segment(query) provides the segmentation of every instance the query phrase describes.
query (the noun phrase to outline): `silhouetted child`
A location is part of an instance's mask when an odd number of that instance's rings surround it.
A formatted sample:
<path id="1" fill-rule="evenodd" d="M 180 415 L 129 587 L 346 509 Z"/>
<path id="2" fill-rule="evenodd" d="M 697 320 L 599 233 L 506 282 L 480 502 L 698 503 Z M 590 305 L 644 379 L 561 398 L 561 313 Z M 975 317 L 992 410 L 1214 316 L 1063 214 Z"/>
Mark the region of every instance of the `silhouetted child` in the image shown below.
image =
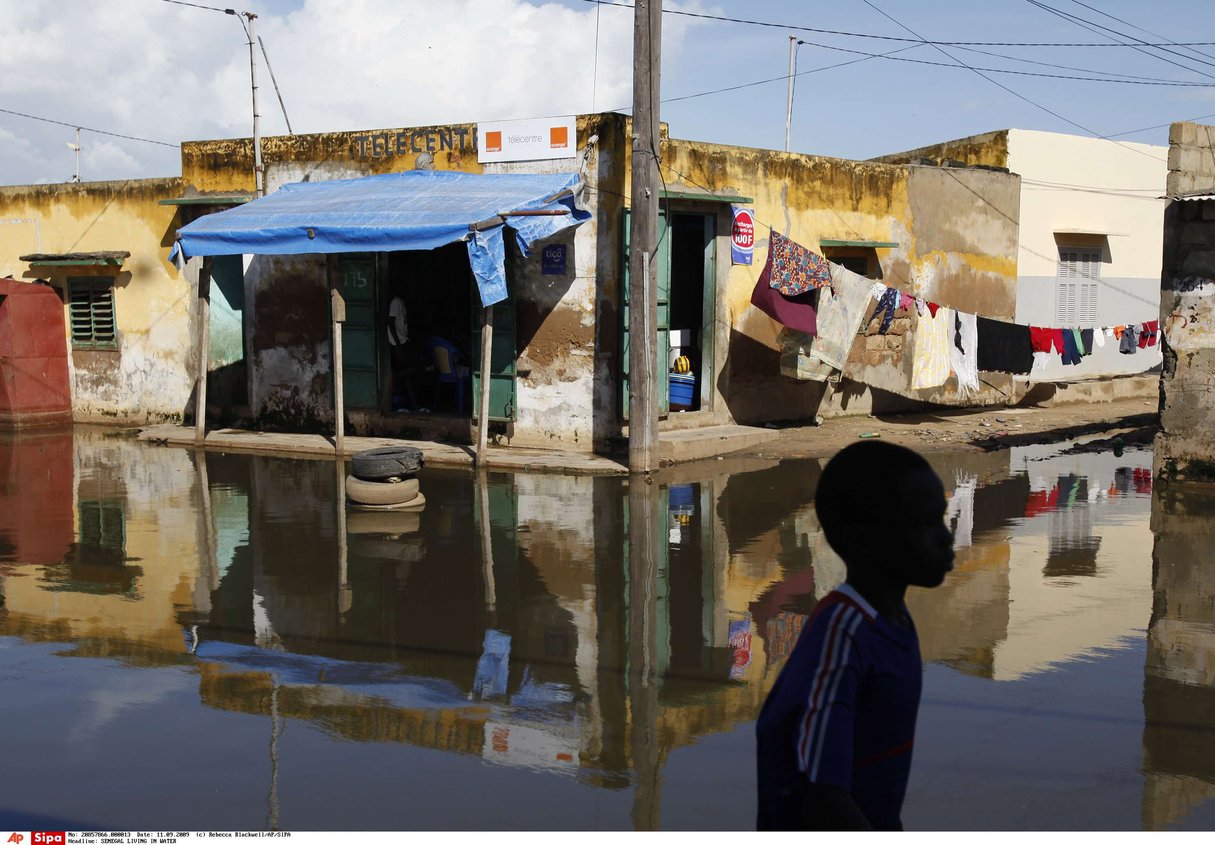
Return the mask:
<path id="1" fill-rule="evenodd" d="M 916 631 L 903 600 L 907 586 L 935 587 L 942 583 L 953 562 L 953 538 L 944 520 L 946 502 L 942 483 L 924 459 L 904 447 L 873 441 L 852 444 L 833 457 L 824 470 L 816 492 L 815 509 L 826 538 L 847 566 L 846 582 L 819 602 L 765 703 L 757 723 L 759 830 L 820 829 L 902 830 L 900 814 L 908 780 L 921 686 L 921 660 Z"/>

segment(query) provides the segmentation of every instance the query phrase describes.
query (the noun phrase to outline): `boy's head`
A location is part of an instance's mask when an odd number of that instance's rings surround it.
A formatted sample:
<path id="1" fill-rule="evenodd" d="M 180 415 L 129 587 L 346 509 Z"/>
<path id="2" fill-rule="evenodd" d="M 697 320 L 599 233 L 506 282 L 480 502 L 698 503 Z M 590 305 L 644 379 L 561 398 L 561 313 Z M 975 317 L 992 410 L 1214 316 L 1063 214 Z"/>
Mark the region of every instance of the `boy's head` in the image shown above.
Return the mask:
<path id="1" fill-rule="evenodd" d="M 820 479 L 815 498 L 816 513 L 830 545 L 842 557 L 850 573 L 861 569 L 869 577 L 878 577 L 894 585 L 938 586 L 953 565 L 953 536 L 944 521 L 946 502 L 942 483 L 924 458 L 907 448 L 883 442 L 866 441 L 853 444 L 838 452 L 828 463 Z"/>

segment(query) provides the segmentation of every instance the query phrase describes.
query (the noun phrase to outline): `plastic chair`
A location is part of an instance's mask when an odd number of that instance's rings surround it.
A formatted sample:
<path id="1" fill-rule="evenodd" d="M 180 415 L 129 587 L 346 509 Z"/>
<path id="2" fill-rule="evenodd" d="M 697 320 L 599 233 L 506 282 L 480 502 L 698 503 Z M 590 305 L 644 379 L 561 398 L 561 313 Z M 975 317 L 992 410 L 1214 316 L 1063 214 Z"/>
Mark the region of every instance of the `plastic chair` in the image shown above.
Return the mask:
<path id="1" fill-rule="evenodd" d="M 454 390 L 457 414 L 464 415 L 464 384 L 470 380 L 470 368 L 460 363 L 463 357 L 455 345 L 441 337 L 432 337 L 426 342 L 426 347 L 434 363 L 436 375 L 435 393 L 431 406 L 437 409 L 440 389 L 445 384 L 452 385 Z"/>

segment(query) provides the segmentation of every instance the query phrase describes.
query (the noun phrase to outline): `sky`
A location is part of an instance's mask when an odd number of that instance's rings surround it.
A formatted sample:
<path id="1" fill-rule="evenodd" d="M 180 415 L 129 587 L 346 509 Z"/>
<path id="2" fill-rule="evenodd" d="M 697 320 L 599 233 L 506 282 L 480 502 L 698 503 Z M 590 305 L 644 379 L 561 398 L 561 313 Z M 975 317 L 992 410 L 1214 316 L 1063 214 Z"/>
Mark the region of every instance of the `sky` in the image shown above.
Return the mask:
<path id="1" fill-rule="evenodd" d="M 859 159 L 1002 128 L 1037 129 L 1166 145 L 1168 122 L 1199 117 L 1215 122 L 1215 2 L 1197 0 L 850 0 L 664 0 L 661 116 L 675 138 L 783 149 L 790 34 L 799 38 L 791 146 L 794 151 Z M 631 106 L 632 8 L 574 0 L 242 0 L 253 13 L 295 133 L 387 128 L 622 110 Z M 249 53 L 238 17 L 167 0 L 0 0 L 0 185 L 70 181 L 75 174 L 75 127 L 81 126 L 80 177 L 82 181 L 179 175 L 179 141 L 251 136 Z M 1132 40 L 1214 42 L 1191 48 L 933 46 L 916 41 L 1123 43 Z M 258 57 L 263 135 L 286 134 L 287 128 L 260 51 Z M 1084 80 L 1005 74 L 921 62 L 1091 78 Z M 672 14 L 671 10 L 773 23 L 762 26 Z M 868 37 L 828 34 L 808 29 L 854 32 Z M 1040 7 L 1082 18 L 1083 26 Z M 1188 86 L 1144 85 L 1147 81 L 1183 82 Z"/>

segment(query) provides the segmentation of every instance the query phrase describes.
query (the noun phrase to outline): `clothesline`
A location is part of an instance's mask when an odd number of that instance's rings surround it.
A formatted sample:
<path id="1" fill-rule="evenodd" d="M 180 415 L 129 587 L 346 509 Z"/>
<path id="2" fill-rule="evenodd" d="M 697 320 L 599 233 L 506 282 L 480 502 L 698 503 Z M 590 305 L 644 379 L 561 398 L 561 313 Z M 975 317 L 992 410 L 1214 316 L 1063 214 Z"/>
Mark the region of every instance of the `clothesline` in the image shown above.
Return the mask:
<path id="1" fill-rule="evenodd" d="M 825 380 L 835 371 L 842 371 L 853 342 L 863 323 L 869 299 L 877 300 L 868 322 L 879 320 L 879 334 L 888 332 L 899 309 L 917 313 L 911 389 L 924 389 L 942 386 L 952 373 L 957 376 L 959 392 L 963 397 L 979 390 L 978 371 L 1029 375 L 1039 359 L 1034 354 L 1058 352 L 1064 365 L 1076 365 L 1109 338 L 1116 338 L 1123 355 L 1156 345 L 1162 333 L 1157 320 L 1097 328 L 1040 327 L 962 312 L 856 274 L 770 229 L 768 259 L 752 294 L 752 303 L 783 326 L 781 372 L 799 379 Z"/>

